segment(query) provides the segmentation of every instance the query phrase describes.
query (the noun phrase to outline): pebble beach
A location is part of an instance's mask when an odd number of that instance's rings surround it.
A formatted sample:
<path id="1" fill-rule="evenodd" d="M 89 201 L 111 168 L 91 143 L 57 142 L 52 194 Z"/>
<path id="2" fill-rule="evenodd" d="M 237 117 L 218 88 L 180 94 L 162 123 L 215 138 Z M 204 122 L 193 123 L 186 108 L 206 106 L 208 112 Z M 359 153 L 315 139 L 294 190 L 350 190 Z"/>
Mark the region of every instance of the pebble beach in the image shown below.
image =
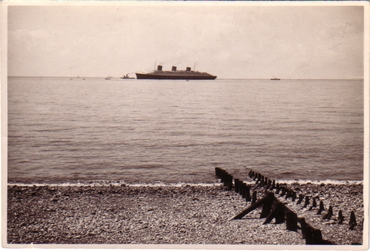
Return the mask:
<path id="1" fill-rule="evenodd" d="M 50 185 L 28 186 L 12 184 L 8 185 L 7 244 L 106 244 L 198 244 L 211 245 L 215 244 L 228 245 L 305 245 L 305 241 L 302 237 L 301 231 L 288 231 L 285 224 L 263 224 L 264 219 L 260 219 L 261 207 L 254 210 L 239 220 L 229 220 L 251 204 L 234 191 L 230 190 L 218 183 L 205 185 L 197 184 L 167 185 L 130 185 L 124 184 L 112 185 L 80 185 L 72 186 Z M 289 186 L 296 191 L 314 196 L 325 203 L 325 211 L 330 205 L 333 209 L 333 217 L 324 220 L 321 214 L 317 215 L 317 210 L 303 207 L 290 199 L 277 196 L 280 201 L 297 213 L 298 217 L 304 217 L 309 224 L 321 230 L 323 239 L 328 240 L 337 245 L 359 245 L 363 244 L 364 209 L 362 184 L 334 184 L 290 183 Z M 351 210 L 355 213 L 357 224 L 353 230 L 349 229 L 348 222 Z M 257 191 L 258 198 L 264 197 L 264 190 L 251 181 L 251 189 Z M 338 224 L 337 215 L 339 210 L 343 211 L 344 220 L 342 224 Z"/>

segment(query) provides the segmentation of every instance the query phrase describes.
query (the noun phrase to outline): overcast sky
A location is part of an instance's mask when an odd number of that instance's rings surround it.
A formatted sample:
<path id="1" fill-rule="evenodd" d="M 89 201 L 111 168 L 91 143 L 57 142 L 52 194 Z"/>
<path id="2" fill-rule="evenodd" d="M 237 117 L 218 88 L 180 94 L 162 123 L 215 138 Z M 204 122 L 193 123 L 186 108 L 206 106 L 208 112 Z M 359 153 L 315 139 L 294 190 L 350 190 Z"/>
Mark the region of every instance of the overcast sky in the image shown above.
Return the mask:
<path id="1" fill-rule="evenodd" d="M 196 70 L 208 72 L 222 78 L 363 78 L 363 45 L 364 31 L 363 6 L 254 6 L 242 4 L 208 3 L 199 4 L 187 3 L 155 4 L 130 3 L 101 6 L 96 5 L 62 6 L 10 6 L 8 10 L 8 75 L 13 76 L 119 76 L 128 73 L 153 71 L 155 63 L 163 65 L 164 69 L 170 69 L 173 64 L 182 69 L 188 66 L 193 68 L 196 62 Z"/>

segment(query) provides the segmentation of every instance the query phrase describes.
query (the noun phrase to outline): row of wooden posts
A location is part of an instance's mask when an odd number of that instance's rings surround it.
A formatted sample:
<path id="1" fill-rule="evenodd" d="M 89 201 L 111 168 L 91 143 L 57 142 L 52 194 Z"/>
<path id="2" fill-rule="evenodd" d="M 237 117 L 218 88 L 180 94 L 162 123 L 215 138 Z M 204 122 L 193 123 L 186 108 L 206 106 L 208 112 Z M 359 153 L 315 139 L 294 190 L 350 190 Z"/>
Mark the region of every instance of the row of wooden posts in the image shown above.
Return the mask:
<path id="1" fill-rule="evenodd" d="M 253 172 L 253 171 L 249 173 L 250 177 L 256 177 L 257 182 L 261 185 L 267 185 L 266 194 L 263 198 L 257 200 L 257 194 L 255 190 L 251 195 L 251 187 L 242 181 L 233 178 L 233 176 L 226 171 L 218 167 L 215 168 L 217 178 L 220 178 L 222 183 L 230 190 L 235 189 L 235 192 L 239 193 L 247 201 L 251 201 L 251 205 L 230 219 L 231 220 L 240 219 L 250 212 L 262 206 L 262 211 L 259 218 L 266 218 L 263 224 L 268 224 L 275 218 L 275 224 L 281 224 L 286 222 L 286 229 L 292 231 L 297 231 L 299 221 L 303 239 L 304 238 L 306 240 L 306 244 L 314 244 L 318 245 L 327 244 L 334 244 L 331 242 L 323 239 L 320 230 L 314 228 L 307 223 L 304 218 L 299 218 L 295 212 L 294 212 L 276 198 L 274 193 L 268 190 L 276 189 L 281 186 L 274 181 L 267 179 L 261 175 Z M 289 194 L 295 201 L 296 197 L 291 191 L 286 188 L 281 187 L 281 191 L 285 191 L 283 195 Z"/>
<path id="2" fill-rule="evenodd" d="M 324 203 L 321 199 L 317 208 L 316 198 L 314 197 L 306 196 L 302 194 L 298 194 L 298 199 L 296 192 L 286 186 L 282 186 L 275 182 L 275 180 L 271 180 L 258 173 L 251 170 L 249 173 L 249 177 L 254 180 L 256 180 L 256 184 L 264 187 L 268 190 L 275 190 L 275 194 L 281 196 L 285 196 L 285 199 L 291 198 L 293 202 L 297 199 L 297 205 L 302 203 L 304 199 L 304 203 L 303 208 L 307 208 L 309 206 L 308 210 L 312 210 L 317 209 L 317 214 L 320 215 L 324 212 L 325 208 L 324 207 Z M 350 231 L 351 229 L 352 231 L 357 224 L 355 214 L 352 210 L 350 216 L 349 222 L 348 222 Z M 333 209 L 330 205 L 327 211 L 323 216 L 322 219 L 330 220 L 333 215 Z M 338 224 L 343 224 L 344 218 L 342 210 L 339 209 L 337 219 Z M 312 202 L 311 206 L 309 205 L 311 200 Z"/>

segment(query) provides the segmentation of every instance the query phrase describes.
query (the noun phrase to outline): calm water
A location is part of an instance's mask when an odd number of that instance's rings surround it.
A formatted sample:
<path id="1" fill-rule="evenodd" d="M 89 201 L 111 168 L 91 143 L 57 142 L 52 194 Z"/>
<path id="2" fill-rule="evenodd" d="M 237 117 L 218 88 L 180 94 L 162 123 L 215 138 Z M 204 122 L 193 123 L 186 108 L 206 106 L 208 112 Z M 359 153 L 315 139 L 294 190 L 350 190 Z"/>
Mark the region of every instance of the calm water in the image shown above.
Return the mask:
<path id="1" fill-rule="evenodd" d="M 215 182 L 214 167 L 218 166 L 231 171 L 240 178 L 248 172 L 245 167 L 254 169 L 271 178 L 282 179 L 326 180 L 363 180 L 363 81 L 353 80 L 283 80 L 279 81 L 261 80 L 176 81 L 79 79 L 25 78 L 9 78 L 8 89 L 8 182 L 70 182 L 92 180 L 124 181 L 128 183 L 179 182 Z"/>

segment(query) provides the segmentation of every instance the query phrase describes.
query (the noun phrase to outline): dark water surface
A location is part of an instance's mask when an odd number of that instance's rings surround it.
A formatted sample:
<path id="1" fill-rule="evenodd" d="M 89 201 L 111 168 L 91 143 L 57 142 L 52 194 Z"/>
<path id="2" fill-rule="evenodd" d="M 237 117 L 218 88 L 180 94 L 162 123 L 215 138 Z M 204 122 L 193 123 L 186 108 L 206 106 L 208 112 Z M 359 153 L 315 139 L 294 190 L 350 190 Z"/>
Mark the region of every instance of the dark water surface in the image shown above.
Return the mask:
<path id="1" fill-rule="evenodd" d="M 204 81 L 107 80 L 95 79 L 9 78 L 8 87 L 8 182 L 70 182 L 92 180 L 120 180 L 128 183 L 179 182 L 214 182 L 214 167 L 218 166 L 243 176 L 247 170 L 243 167 L 251 168 L 271 178 L 282 179 L 324 180 L 363 180 L 363 80 L 226 80 Z"/>

